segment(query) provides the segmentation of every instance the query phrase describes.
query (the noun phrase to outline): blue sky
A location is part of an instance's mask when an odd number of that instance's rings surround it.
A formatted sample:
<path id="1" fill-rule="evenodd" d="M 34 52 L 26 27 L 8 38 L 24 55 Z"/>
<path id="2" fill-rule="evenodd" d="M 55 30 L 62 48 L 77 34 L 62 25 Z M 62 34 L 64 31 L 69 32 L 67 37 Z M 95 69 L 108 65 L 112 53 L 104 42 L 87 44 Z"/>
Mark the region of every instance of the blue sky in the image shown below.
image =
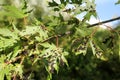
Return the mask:
<path id="1" fill-rule="evenodd" d="M 101 20 L 105 20 L 119 16 L 120 16 L 120 5 L 116 5 L 114 4 L 118 1 L 116 0 L 95 0 L 96 4 L 96 9 L 99 16 Z"/>
<path id="2" fill-rule="evenodd" d="M 100 19 L 100 21 L 108 20 L 116 17 L 120 16 L 120 3 L 119 5 L 115 5 L 115 3 L 119 0 L 95 0 L 96 6 L 96 10 L 98 15 Z M 91 24 L 93 24 L 99 22 L 99 20 L 94 18 L 95 17 L 91 17 L 90 21 L 88 22 Z M 119 21 L 115 21 L 111 23 L 108 23 L 109 25 L 114 26 L 114 24 L 115 24 Z M 77 16 L 77 17 L 81 19 L 85 13 L 82 14 L 81 12 L 81 14 Z M 69 5 L 69 7 L 74 7 L 71 5 Z M 61 1 L 57 0 L 55 1 L 59 2 Z"/>
<path id="3" fill-rule="evenodd" d="M 118 1 L 116 0 L 95 0 L 96 6 L 96 10 L 98 15 L 100 19 L 100 21 L 108 20 L 116 17 L 120 16 L 120 3 L 119 5 L 115 5 L 115 3 Z M 99 20 L 98 20 L 93 17 L 92 16 L 89 22 L 91 24 L 93 24 L 99 22 Z M 118 20 L 110 23 L 105 24 L 112 27 L 116 27 L 116 25 L 114 25 L 118 23 Z M 107 28 L 103 25 L 100 25 L 104 28 Z"/>

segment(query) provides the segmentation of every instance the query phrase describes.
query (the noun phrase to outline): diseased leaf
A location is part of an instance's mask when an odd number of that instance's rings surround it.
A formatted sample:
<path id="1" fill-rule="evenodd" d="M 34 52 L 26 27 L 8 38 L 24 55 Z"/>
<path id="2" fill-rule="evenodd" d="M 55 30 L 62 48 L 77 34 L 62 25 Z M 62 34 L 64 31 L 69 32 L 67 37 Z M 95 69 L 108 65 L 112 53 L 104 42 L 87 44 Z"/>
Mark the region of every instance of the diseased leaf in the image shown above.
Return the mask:
<path id="1" fill-rule="evenodd" d="M 93 53 L 94 56 L 96 53 L 94 45 L 92 41 L 93 40 L 90 40 L 90 43 Z"/>
<path id="2" fill-rule="evenodd" d="M 106 60 L 104 56 L 103 55 L 103 51 L 98 45 L 94 43 L 94 40 L 90 40 L 90 44 L 92 49 L 93 55 L 97 56 L 96 57 L 101 59 L 102 60 Z"/>
<path id="3" fill-rule="evenodd" d="M 73 48 L 76 48 L 74 50 L 76 55 L 81 54 L 86 55 L 87 51 L 88 44 L 89 40 L 89 36 L 84 36 L 86 37 L 83 37 L 79 39 L 74 41 L 73 44 Z"/>

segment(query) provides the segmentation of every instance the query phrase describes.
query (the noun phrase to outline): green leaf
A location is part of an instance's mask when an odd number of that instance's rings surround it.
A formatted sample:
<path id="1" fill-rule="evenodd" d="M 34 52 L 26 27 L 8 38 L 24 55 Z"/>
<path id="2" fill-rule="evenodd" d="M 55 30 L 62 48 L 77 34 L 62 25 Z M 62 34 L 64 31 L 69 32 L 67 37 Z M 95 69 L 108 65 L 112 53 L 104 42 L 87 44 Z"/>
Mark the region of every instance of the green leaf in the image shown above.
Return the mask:
<path id="1" fill-rule="evenodd" d="M 120 35 L 118 33 L 118 38 L 117 45 L 118 43 L 118 48 L 119 60 L 120 58 Z"/>
<path id="2" fill-rule="evenodd" d="M 12 64 L 8 64 L 5 68 L 5 73 L 7 80 L 11 80 L 12 72 L 10 72 L 14 70 L 14 66 Z"/>
<path id="3" fill-rule="evenodd" d="M 21 37 L 29 36 L 28 37 L 34 36 L 33 39 L 35 39 L 40 42 L 48 38 L 47 32 L 48 31 L 41 28 L 43 27 L 39 26 L 26 26 L 26 29 L 23 30 L 19 33 Z"/>
<path id="4" fill-rule="evenodd" d="M 11 59 L 16 57 L 19 53 L 20 51 L 21 53 L 20 46 L 17 46 L 15 47 L 14 48 L 13 54 Z"/>
<path id="5" fill-rule="evenodd" d="M 36 33 L 37 33 L 40 28 L 37 26 L 38 27 L 34 26 L 36 27 L 29 26 L 26 26 L 26 29 L 21 31 L 20 34 L 21 36 L 30 35 L 30 36 Z"/>
<path id="6" fill-rule="evenodd" d="M 44 48 L 48 48 L 52 45 L 51 44 L 47 43 L 41 43 L 40 45 L 44 47 Z"/>
<path id="7" fill-rule="evenodd" d="M 0 68 L 0 80 L 4 80 L 5 73 L 3 69 L 2 71 Z"/>
<path id="8" fill-rule="evenodd" d="M 118 5 L 116 4 L 120 4 L 120 0 L 118 0 L 115 4 Z"/>
<path id="9" fill-rule="evenodd" d="M 70 0 L 73 2 L 71 3 L 79 4 L 79 6 L 82 2 L 82 0 Z"/>
<path id="10" fill-rule="evenodd" d="M 61 3 L 64 3 L 66 1 L 64 0 L 60 0 Z"/>
<path id="11" fill-rule="evenodd" d="M 86 55 L 87 51 L 88 44 L 89 40 L 89 36 L 85 36 L 79 39 L 74 41 L 73 44 L 73 48 L 75 48 L 74 50 L 76 55 L 81 54 Z M 75 44 L 76 43 L 78 44 Z M 76 47 L 74 47 L 74 46 L 75 46 Z"/>
<path id="12" fill-rule="evenodd" d="M 4 62 L 6 58 L 6 56 L 1 54 L 0 55 L 0 63 L 4 63 Z"/>
<path id="13" fill-rule="evenodd" d="M 81 36 L 86 36 L 87 35 L 86 31 L 82 28 L 83 29 L 76 28 L 76 34 L 77 34 Z"/>
<path id="14" fill-rule="evenodd" d="M 61 4 L 67 5 L 66 4 L 70 1 L 66 0 L 60 0 Z"/>
<path id="15" fill-rule="evenodd" d="M 4 38 L 0 37 L 0 46 L 1 50 L 5 49 L 5 48 L 13 46 L 16 42 L 17 44 L 17 41 L 16 40 L 11 38 L 9 39 Z"/>
<path id="16" fill-rule="evenodd" d="M 18 73 L 18 74 L 22 80 L 23 74 L 23 68 L 22 70 L 23 66 L 20 64 L 15 64 L 15 72 Z"/>
<path id="17" fill-rule="evenodd" d="M 103 50 L 96 44 L 94 44 L 96 43 L 92 41 L 95 41 L 91 39 L 90 42 L 91 47 L 93 52 L 93 56 L 94 54 L 97 58 L 101 58 L 99 59 L 105 60 L 105 58 L 103 56 Z"/>
<path id="18" fill-rule="evenodd" d="M 6 67 L 4 62 L 6 58 L 6 56 L 4 55 L 0 55 L 0 77 L 1 79 L 0 80 L 4 80 L 5 72 L 5 67 Z"/>
<path id="19" fill-rule="evenodd" d="M 77 47 L 77 52 L 74 54 L 78 55 L 81 54 L 86 55 L 87 50 L 87 46 L 85 45 L 79 45 L 78 49 Z"/>
<path id="20" fill-rule="evenodd" d="M 8 38 L 13 36 L 13 33 L 7 28 L 0 28 L 0 34 L 1 36 L 8 37 Z"/>
<path id="21" fill-rule="evenodd" d="M 85 20 L 88 20 L 89 21 L 91 17 L 92 14 L 90 13 L 88 13 L 84 16 Z"/>
<path id="22" fill-rule="evenodd" d="M 20 33 L 20 32 L 15 25 L 15 24 L 12 23 L 13 28 L 16 35 L 19 33 Z"/>
<path id="23" fill-rule="evenodd" d="M 94 57 L 96 53 L 94 45 L 92 41 L 93 40 L 90 40 L 90 44 L 93 52 Z"/>
<path id="24" fill-rule="evenodd" d="M 58 74 L 59 68 L 59 67 L 57 63 L 57 61 L 53 66 L 54 68 L 57 72 Z"/>
<path id="25" fill-rule="evenodd" d="M 49 73 L 48 77 L 47 75 L 47 80 L 51 80 L 52 78 L 52 73 Z"/>
<path id="26" fill-rule="evenodd" d="M 22 0 L 22 9 L 25 10 L 26 10 L 28 6 L 27 7 L 27 3 L 26 0 Z"/>
<path id="27" fill-rule="evenodd" d="M 16 42 L 17 44 L 17 42 L 19 39 L 18 35 L 14 32 L 13 32 L 6 28 L 0 28 L 0 49 L 2 50 L 4 48 L 13 46 Z"/>
<path id="28" fill-rule="evenodd" d="M 66 67 L 70 66 L 68 64 L 68 62 L 64 56 L 62 55 L 60 59 L 68 66 Z"/>
<path id="29" fill-rule="evenodd" d="M 57 4 L 54 0 L 51 0 L 53 1 L 48 3 L 50 7 L 53 7 L 58 6 L 58 2 Z"/>
<path id="30" fill-rule="evenodd" d="M 19 9 L 14 6 L 5 6 L 2 8 L 6 11 L 5 14 L 2 14 L 9 17 L 18 18 L 23 18 L 27 16 L 26 13 L 25 15 L 23 11 Z"/>
<path id="31" fill-rule="evenodd" d="M 3 62 L 4 63 L 0 63 L 0 77 L 1 79 L 0 80 L 4 80 L 5 75 L 7 79 L 7 80 L 11 80 L 11 75 L 12 77 L 11 72 L 12 71 L 14 70 L 14 66 L 10 64 L 8 64 L 8 65 Z"/>
<path id="32" fill-rule="evenodd" d="M 114 54 L 118 54 L 120 57 L 120 36 L 118 32 L 117 31 L 112 35 L 114 36 L 113 43 L 114 44 L 113 49 Z"/>
<path id="33" fill-rule="evenodd" d="M 93 13 L 89 12 L 84 16 L 85 19 L 89 21 L 91 17 L 92 14 L 93 16 Z"/>

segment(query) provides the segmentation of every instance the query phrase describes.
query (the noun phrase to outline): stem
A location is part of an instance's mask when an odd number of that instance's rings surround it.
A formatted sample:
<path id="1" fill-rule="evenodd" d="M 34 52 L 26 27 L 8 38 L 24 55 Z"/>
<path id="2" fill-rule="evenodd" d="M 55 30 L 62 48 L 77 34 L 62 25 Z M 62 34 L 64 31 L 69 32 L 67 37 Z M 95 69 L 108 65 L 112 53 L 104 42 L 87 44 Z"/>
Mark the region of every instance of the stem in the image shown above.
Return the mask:
<path id="1" fill-rule="evenodd" d="M 97 26 L 93 31 L 91 35 L 89 36 L 92 37 L 93 37 L 96 32 L 98 28 Z"/>
<path id="2" fill-rule="evenodd" d="M 25 27 L 27 25 L 27 21 L 26 17 L 23 18 L 24 22 Z"/>
<path id="3" fill-rule="evenodd" d="M 56 34 L 56 45 L 58 48 L 58 36 Z"/>
<path id="4" fill-rule="evenodd" d="M 25 58 L 25 56 L 23 56 L 21 60 L 20 64 L 22 64 Z"/>

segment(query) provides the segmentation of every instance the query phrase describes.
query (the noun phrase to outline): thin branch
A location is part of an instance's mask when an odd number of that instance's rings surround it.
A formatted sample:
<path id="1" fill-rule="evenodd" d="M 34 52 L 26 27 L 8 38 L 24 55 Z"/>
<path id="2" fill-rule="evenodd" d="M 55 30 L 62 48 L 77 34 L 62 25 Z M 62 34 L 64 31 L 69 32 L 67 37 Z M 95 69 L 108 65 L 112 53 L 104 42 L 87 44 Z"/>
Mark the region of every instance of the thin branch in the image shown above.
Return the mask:
<path id="1" fill-rule="evenodd" d="M 62 34 L 54 35 L 43 41 L 40 43 L 43 43 L 55 38 L 56 38 L 57 35 L 58 39 L 60 37 L 74 33 L 72 31 L 68 31 Z"/>
<path id="2" fill-rule="evenodd" d="M 56 36 L 56 45 L 58 48 L 58 44 L 59 40 L 58 42 L 58 36 Z"/>
<path id="3" fill-rule="evenodd" d="M 107 20 L 100 22 L 90 25 L 87 26 L 87 28 L 93 27 L 99 25 L 111 22 L 115 21 L 120 19 L 120 15 L 119 17 Z"/>
<path id="4" fill-rule="evenodd" d="M 111 22 L 115 21 L 120 19 L 120 15 L 119 17 L 107 20 L 100 22 L 90 25 L 87 26 L 87 28 L 90 28 L 95 26 L 100 25 Z M 72 31 L 67 31 L 66 33 L 55 35 L 51 37 L 50 37 L 47 39 L 41 42 L 43 43 L 55 38 L 57 37 L 55 36 L 59 37 L 66 36 L 64 35 L 69 35 L 73 33 Z"/>
<path id="5" fill-rule="evenodd" d="M 20 62 L 20 64 L 22 64 L 25 58 L 25 56 L 23 56 Z"/>
<path id="6" fill-rule="evenodd" d="M 10 64 L 22 58 L 22 56 L 20 56 L 16 57 L 16 58 L 6 62 L 6 64 Z"/>

